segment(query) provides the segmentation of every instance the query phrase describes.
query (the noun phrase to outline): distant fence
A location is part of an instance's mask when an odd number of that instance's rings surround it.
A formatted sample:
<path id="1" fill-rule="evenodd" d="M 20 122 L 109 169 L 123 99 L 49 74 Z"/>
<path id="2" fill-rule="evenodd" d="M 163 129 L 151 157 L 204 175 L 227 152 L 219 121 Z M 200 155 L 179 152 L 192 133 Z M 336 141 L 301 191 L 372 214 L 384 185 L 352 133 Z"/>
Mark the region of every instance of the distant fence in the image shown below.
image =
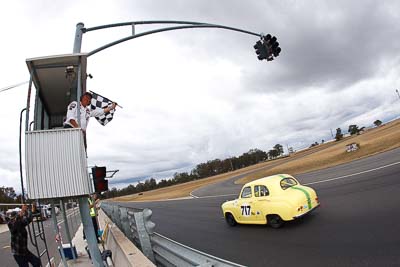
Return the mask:
<path id="1" fill-rule="evenodd" d="M 158 266 L 188 266 L 239 267 L 243 267 L 243 265 L 236 264 L 205 253 L 179 243 L 168 238 L 158 233 L 154 232 L 155 225 L 151 220 L 152 211 L 149 209 L 138 209 L 123 207 L 116 204 L 108 203 L 102 203 L 101 208 L 107 215 L 117 226 L 131 242 L 142 251 L 145 256 Z"/>

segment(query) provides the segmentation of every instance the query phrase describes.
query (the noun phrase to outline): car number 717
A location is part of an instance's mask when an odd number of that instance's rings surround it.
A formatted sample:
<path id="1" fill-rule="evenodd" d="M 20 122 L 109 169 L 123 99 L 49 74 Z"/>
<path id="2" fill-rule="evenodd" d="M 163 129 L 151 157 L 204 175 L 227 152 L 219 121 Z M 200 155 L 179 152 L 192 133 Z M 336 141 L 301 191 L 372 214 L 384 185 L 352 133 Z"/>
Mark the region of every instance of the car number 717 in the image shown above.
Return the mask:
<path id="1" fill-rule="evenodd" d="M 242 206 L 241 207 L 241 212 L 243 216 L 250 216 L 251 206 L 249 205 L 244 205 Z"/>

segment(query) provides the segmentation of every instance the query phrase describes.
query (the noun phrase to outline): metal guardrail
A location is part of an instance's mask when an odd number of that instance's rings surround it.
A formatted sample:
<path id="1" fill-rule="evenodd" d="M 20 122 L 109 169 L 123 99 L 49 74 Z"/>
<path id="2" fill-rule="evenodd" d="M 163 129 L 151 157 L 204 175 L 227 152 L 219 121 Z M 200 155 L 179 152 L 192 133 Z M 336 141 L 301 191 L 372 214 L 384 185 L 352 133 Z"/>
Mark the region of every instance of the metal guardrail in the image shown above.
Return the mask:
<path id="1" fill-rule="evenodd" d="M 154 231 L 155 225 L 151 220 L 152 211 L 149 209 L 138 209 L 123 207 L 115 204 L 102 202 L 101 208 L 107 215 L 117 226 L 131 242 L 142 251 L 145 256 L 158 266 L 170 267 L 175 266 L 230 267 L 243 267 L 243 266 L 205 253 L 184 245 L 155 232 Z"/>

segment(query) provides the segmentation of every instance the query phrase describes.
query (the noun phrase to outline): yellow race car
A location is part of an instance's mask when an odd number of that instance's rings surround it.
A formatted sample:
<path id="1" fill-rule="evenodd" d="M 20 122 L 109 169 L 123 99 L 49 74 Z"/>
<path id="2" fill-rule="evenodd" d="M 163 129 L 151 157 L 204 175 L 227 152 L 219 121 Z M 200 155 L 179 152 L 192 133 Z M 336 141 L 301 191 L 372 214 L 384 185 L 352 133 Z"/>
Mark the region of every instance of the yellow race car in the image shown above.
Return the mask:
<path id="1" fill-rule="evenodd" d="M 222 204 L 222 211 L 228 225 L 234 226 L 238 223 L 245 224 L 268 224 L 274 228 L 278 228 L 282 226 L 284 222 L 300 218 L 315 209 L 320 205 L 316 192 L 311 188 L 306 186 L 302 186 L 293 176 L 286 174 L 279 174 L 255 180 L 244 185 L 241 190 L 239 198 Z"/>

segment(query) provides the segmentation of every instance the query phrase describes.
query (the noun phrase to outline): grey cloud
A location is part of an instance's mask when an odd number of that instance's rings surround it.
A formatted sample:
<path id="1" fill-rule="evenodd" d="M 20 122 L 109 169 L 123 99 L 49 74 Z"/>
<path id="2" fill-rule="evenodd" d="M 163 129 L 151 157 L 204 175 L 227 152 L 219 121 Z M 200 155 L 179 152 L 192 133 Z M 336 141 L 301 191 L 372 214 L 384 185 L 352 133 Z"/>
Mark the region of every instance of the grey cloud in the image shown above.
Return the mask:
<path id="1" fill-rule="evenodd" d="M 382 62 L 393 58 L 400 47 L 400 42 L 396 36 L 400 31 L 397 21 L 400 17 L 391 13 L 386 5 L 377 5 L 375 1 L 348 7 L 344 6 L 332 7 L 332 11 L 337 13 L 336 18 L 325 23 L 321 17 L 324 11 L 330 13 L 328 9 L 313 13 L 304 9 L 307 16 L 282 17 L 281 20 L 288 19 L 291 23 L 277 33 L 282 49 L 281 56 L 271 63 L 275 67 L 267 68 L 252 68 L 248 73 L 247 81 L 250 88 L 259 91 L 282 90 L 300 90 L 305 87 L 320 86 L 341 90 L 364 79 L 372 78 L 377 73 Z"/>

